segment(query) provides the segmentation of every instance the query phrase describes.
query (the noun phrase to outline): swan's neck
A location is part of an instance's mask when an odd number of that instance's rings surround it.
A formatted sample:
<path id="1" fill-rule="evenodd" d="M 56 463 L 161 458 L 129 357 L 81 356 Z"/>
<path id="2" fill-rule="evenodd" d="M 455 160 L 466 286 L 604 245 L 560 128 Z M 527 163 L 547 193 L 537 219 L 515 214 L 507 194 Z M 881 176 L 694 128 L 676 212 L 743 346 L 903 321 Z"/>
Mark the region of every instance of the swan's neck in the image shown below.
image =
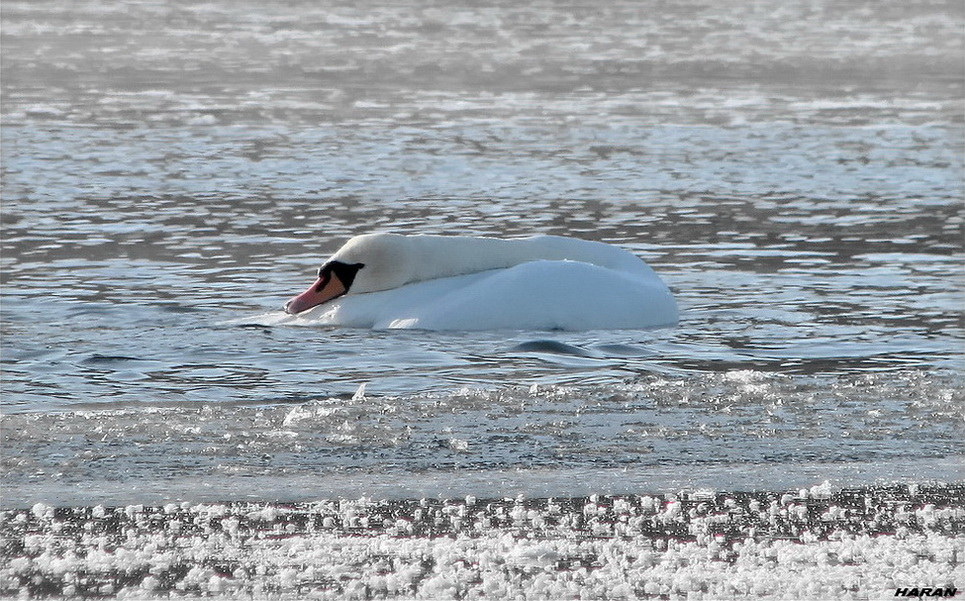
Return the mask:
<path id="1" fill-rule="evenodd" d="M 521 239 L 505 239 L 474 237 L 455 237 L 428 235 L 406 236 L 387 234 L 359 236 L 352 240 L 332 258 L 337 260 L 341 255 L 367 264 L 352 291 L 363 292 L 395 288 L 409 283 L 512 267 L 527 262 L 541 260 L 570 260 L 594 264 L 602 267 L 630 272 L 650 271 L 644 262 L 626 251 L 601 243 L 554 236 L 538 236 Z M 367 258 L 352 257 L 363 251 Z"/>

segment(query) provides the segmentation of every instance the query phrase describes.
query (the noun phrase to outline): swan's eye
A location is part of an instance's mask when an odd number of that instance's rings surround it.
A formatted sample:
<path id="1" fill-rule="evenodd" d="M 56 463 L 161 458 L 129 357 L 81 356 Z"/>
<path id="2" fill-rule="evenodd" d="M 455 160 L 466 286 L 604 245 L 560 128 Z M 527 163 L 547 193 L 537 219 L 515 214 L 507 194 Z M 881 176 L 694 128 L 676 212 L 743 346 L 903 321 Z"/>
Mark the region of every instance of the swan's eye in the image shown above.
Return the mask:
<path id="1" fill-rule="evenodd" d="M 318 275 L 319 281 L 316 287 L 316 292 L 321 292 L 323 288 L 327 285 L 331 277 L 331 271 L 332 273 L 331 265 L 325 263 L 318 271 Z"/>

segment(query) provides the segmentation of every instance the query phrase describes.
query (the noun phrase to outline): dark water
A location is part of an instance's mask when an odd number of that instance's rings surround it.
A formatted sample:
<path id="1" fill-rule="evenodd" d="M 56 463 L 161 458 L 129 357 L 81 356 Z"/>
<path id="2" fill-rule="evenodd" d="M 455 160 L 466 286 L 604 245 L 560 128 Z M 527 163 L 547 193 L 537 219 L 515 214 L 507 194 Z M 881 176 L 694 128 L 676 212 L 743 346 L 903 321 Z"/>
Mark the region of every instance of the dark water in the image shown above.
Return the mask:
<path id="1" fill-rule="evenodd" d="M 494 4 L 484 8 L 455 2 L 351 3 L 4 3 L 2 70 L 2 479 L 5 504 L 196 499 L 309 499 L 341 494 L 385 495 L 634 492 L 693 485 L 770 489 L 823 482 L 963 481 L 963 422 L 963 9 L 958 2 L 765 2 L 746 3 L 655 2 Z M 565 234 L 618 244 L 645 258 L 675 291 L 683 316 L 675 329 L 569 333 L 376 331 L 256 325 L 309 282 L 320 261 L 351 235 L 375 230 L 478 235 Z"/>

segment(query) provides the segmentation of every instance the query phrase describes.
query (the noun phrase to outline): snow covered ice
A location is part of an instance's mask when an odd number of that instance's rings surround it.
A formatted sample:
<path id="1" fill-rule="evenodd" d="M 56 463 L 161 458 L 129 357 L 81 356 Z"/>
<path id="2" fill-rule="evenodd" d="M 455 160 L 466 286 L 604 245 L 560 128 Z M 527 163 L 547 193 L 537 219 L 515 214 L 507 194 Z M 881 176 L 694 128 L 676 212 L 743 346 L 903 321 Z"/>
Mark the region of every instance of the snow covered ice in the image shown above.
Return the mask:
<path id="1" fill-rule="evenodd" d="M 548 498 L 376 500 L 366 498 L 294 504 L 171 504 L 155 506 L 53 508 L 39 503 L 28 509 L 3 512 L 0 526 L 3 536 L 0 594 L 8 598 L 247 599 L 731 599 L 892 599 L 896 588 L 918 586 L 953 587 L 965 578 L 965 486 L 896 486 L 834 491 L 826 484 L 794 491 L 762 493 L 684 492 L 674 494 Z"/>

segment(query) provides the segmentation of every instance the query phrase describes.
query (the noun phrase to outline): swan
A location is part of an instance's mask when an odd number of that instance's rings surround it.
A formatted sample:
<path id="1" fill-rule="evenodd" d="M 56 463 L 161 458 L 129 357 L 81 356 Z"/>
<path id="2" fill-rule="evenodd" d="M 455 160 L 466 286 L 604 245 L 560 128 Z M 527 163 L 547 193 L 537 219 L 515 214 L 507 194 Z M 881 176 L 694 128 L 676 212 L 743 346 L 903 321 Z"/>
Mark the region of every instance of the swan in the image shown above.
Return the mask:
<path id="1" fill-rule="evenodd" d="M 354 236 L 319 268 L 317 280 L 304 292 L 289 300 L 283 309 L 299 323 L 375 328 L 412 328 L 436 330 L 552 329 L 569 330 L 654 328 L 677 324 L 678 310 L 674 297 L 659 276 L 642 260 L 628 251 L 604 243 L 550 235 L 515 239 L 378 233 Z"/>

